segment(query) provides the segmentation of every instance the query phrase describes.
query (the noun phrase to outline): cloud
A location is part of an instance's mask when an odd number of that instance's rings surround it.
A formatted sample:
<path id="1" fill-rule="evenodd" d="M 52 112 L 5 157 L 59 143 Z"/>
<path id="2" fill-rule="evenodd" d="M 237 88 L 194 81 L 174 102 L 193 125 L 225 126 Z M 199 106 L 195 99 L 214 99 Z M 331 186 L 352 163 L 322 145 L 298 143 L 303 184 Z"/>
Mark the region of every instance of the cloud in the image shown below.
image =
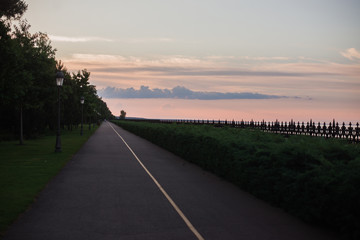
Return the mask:
<path id="1" fill-rule="evenodd" d="M 259 76 L 280 77 L 301 77 L 306 76 L 327 75 L 334 75 L 333 73 L 319 72 L 320 73 L 308 72 L 297 72 L 275 71 L 252 71 L 236 70 L 232 69 L 228 70 L 212 70 L 214 69 L 205 70 L 197 71 L 199 70 L 189 71 L 184 71 L 180 69 L 180 70 L 169 73 L 170 75 L 189 76 Z"/>
<path id="2" fill-rule="evenodd" d="M 113 42 L 113 40 L 104 38 L 96 37 L 73 37 L 61 36 L 49 35 L 49 37 L 52 41 L 57 42 L 70 42 L 74 43 L 89 42 Z"/>
<path id="3" fill-rule="evenodd" d="M 78 61 L 81 63 L 85 63 L 83 62 L 90 63 L 96 63 L 97 65 L 106 64 L 117 64 L 122 63 L 127 60 L 125 57 L 117 55 L 96 54 L 95 54 L 73 54 L 72 57 L 72 61 Z"/>
<path id="4" fill-rule="evenodd" d="M 137 38 L 125 39 L 123 40 L 124 42 L 137 43 L 155 42 L 160 42 L 164 43 L 169 42 L 173 42 L 176 40 L 172 38 L 163 37 L 159 37 L 161 38 Z"/>
<path id="5" fill-rule="evenodd" d="M 177 86 L 172 89 L 158 89 L 160 88 L 151 89 L 147 86 L 142 86 L 137 90 L 133 88 L 122 89 L 124 88 L 107 87 L 98 91 L 99 95 L 105 98 L 163 98 L 186 99 L 211 100 L 230 99 L 268 99 L 289 98 L 286 96 L 270 95 L 264 94 L 245 92 L 228 92 L 224 93 L 220 92 L 215 92 L 193 91 L 181 86 Z"/>
<path id="6" fill-rule="evenodd" d="M 341 55 L 350 60 L 355 60 L 360 59 L 360 53 L 354 48 L 351 48 L 347 49 L 343 52 L 341 52 Z"/>
<path id="7" fill-rule="evenodd" d="M 160 56 L 136 56 L 97 54 L 74 54 L 69 58 L 63 61 L 70 71 L 77 71 L 84 68 L 91 72 L 91 82 L 99 89 L 103 89 L 109 86 L 125 89 L 133 87 L 137 90 L 142 86 L 149 86 L 155 88 L 172 90 L 173 86 L 183 86 L 195 91 L 212 91 L 225 93 L 230 92 L 254 92 L 286 96 L 307 96 L 311 97 L 336 94 L 340 94 L 344 91 L 355 91 L 360 88 L 353 87 L 357 82 L 360 73 L 359 60 L 349 63 L 317 62 L 312 59 L 295 60 L 288 62 L 278 61 L 274 62 L 245 60 L 237 60 L 242 57 L 228 56 L 219 56 L 201 57 L 177 55 Z"/>
<path id="8" fill-rule="evenodd" d="M 324 72 L 298 72 L 276 71 L 250 71 L 246 70 L 226 69 L 216 69 L 212 68 L 208 69 L 204 68 L 205 69 L 197 70 L 200 68 L 190 67 L 179 67 L 157 66 L 144 66 L 142 67 L 110 67 L 92 68 L 96 72 L 126 73 L 146 72 L 150 72 L 157 73 L 161 75 L 176 76 L 256 76 L 279 77 L 297 77 L 320 76 L 334 76 L 339 74 L 334 73 Z"/>
<path id="9" fill-rule="evenodd" d="M 187 57 L 179 55 L 167 56 L 160 56 L 153 58 L 127 56 L 111 55 L 81 54 L 73 54 L 72 58 L 66 61 L 72 64 L 77 64 L 81 66 L 86 65 L 91 65 L 91 71 L 95 73 L 104 73 L 121 75 L 122 74 L 138 74 L 157 75 L 159 78 L 164 77 L 175 77 L 179 76 L 192 77 L 240 77 L 244 76 L 251 77 L 303 77 L 334 76 L 342 75 L 335 71 L 333 66 L 329 67 L 329 63 L 323 64 L 308 63 L 304 62 L 300 63 L 264 63 L 258 60 L 266 60 L 275 59 L 273 60 L 287 59 L 282 57 L 256 57 L 258 58 L 228 56 L 227 58 L 223 56 L 197 57 Z M 260 63 L 248 65 L 237 62 L 240 59 L 246 59 L 250 61 L 255 59 Z"/>
<path id="10" fill-rule="evenodd" d="M 243 57 L 239 57 L 239 59 L 249 60 L 258 61 L 286 61 L 293 60 L 296 58 L 284 57 L 279 56 L 271 57 L 255 57 L 245 56 L 241 56 Z"/>

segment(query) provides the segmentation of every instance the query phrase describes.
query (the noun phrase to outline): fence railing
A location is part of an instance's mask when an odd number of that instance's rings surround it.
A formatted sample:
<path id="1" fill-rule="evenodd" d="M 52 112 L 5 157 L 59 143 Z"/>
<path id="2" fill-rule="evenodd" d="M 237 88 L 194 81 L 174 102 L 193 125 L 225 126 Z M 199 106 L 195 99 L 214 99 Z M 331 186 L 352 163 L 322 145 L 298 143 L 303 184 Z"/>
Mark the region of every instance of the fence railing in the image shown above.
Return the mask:
<path id="1" fill-rule="evenodd" d="M 292 121 L 288 122 L 278 121 L 273 122 L 257 121 L 245 121 L 209 120 L 185 120 L 181 119 L 173 120 L 149 119 L 138 119 L 132 121 L 142 121 L 151 122 L 166 123 L 189 124 L 194 124 L 199 125 L 201 124 L 212 125 L 216 127 L 223 127 L 225 126 L 239 128 L 245 128 L 258 129 L 263 131 L 288 135 L 304 135 L 321 137 L 330 138 L 336 138 L 345 139 L 352 142 L 359 143 L 360 141 L 360 134 L 359 121 L 355 124 L 350 123 L 346 125 L 344 121 L 342 124 L 340 124 L 334 120 L 328 124 L 324 122 L 322 123 L 318 122 L 316 123 L 311 120 L 305 123 Z"/>

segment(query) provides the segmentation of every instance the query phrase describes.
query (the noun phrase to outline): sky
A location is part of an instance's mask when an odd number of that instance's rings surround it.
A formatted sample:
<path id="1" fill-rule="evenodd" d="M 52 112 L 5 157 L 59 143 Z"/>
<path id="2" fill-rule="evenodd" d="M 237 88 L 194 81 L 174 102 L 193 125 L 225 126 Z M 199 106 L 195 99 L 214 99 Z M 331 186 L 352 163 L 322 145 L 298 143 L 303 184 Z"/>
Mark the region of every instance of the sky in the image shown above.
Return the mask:
<path id="1" fill-rule="evenodd" d="M 360 11 L 360 0 L 207 0 L 61 0 L 26 0 L 29 8 L 24 16 L 32 26 L 30 32 L 46 32 L 57 50 L 56 56 L 72 73 L 85 68 L 91 72 L 90 83 L 96 86 L 99 94 L 108 105 L 114 115 L 118 115 L 123 108 L 129 117 L 162 118 L 261 120 L 307 121 L 311 118 L 316 121 L 330 121 L 334 118 L 340 121 L 360 121 Z"/>

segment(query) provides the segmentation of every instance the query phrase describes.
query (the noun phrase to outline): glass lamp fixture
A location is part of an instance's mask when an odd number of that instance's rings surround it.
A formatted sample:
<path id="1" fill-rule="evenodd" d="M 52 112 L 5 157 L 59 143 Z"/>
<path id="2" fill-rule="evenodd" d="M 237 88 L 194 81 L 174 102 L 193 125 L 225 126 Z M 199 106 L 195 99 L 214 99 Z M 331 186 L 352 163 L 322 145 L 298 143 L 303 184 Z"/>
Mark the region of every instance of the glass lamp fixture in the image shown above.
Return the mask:
<path id="1" fill-rule="evenodd" d="M 64 76 L 63 72 L 59 71 L 58 71 L 56 75 L 56 82 L 57 86 L 62 86 L 63 84 Z"/>

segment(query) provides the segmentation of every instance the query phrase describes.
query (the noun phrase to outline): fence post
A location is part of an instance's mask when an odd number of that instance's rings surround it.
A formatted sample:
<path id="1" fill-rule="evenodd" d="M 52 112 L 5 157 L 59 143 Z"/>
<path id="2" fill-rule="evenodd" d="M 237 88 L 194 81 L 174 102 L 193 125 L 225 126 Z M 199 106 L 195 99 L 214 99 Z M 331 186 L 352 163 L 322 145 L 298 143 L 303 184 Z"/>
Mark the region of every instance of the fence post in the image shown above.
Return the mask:
<path id="1" fill-rule="evenodd" d="M 319 121 L 318 123 L 317 130 L 317 134 L 321 136 L 322 136 L 321 131 L 321 125 Z"/>
<path id="2" fill-rule="evenodd" d="M 313 121 L 311 128 L 313 129 L 311 130 L 313 134 L 315 134 L 316 137 L 316 127 L 314 122 Z"/>
<path id="3" fill-rule="evenodd" d="M 350 140 L 354 140 L 352 139 L 353 137 L 352 131 L 353 129 L 352 124 L 350 121 L 348 129 L 348 134 L 350 138 Z"/>
<path id="4" fill-rule="evenodd" d="M 302 122 L 301 127 L 301 134 L 304 134 L 305 130 L 305 127 L 304 122 Z"/>
<path id="5" fill-rule="evenodd" d="M 323 124 L 323 134 L 327 139 L 327 129 L 325 121 Z"/>
<path id="6" fill-rule="evenodd" d="M 336 123 L 335 132 L 335 136 L 338 136 L 336 137 L 341 138 L 340 135 L 340 131 L 339 133 L 340 128 L 338 122 Z"/>
<path id="7" fill-rule="evenodd" d="M 341 135 L 346 137 L 347 139 L 346 133 L 346 129 L 344 121 L 343 124 L 341 128 Z"/>
<path id="8" fill-rule="evenodd" d="M 307 122 L 306 127 L 306 135 L 310 135 L 311 136 L 312 135 L 310 131 L 310 127 L 309 122 Z"/>
<path id="9" fill-rule="evenodd" d="M 330 138 L 331 137 L 333 136 L 333 128 L 331 122 L 329 124 L 328 130 Z"/>

